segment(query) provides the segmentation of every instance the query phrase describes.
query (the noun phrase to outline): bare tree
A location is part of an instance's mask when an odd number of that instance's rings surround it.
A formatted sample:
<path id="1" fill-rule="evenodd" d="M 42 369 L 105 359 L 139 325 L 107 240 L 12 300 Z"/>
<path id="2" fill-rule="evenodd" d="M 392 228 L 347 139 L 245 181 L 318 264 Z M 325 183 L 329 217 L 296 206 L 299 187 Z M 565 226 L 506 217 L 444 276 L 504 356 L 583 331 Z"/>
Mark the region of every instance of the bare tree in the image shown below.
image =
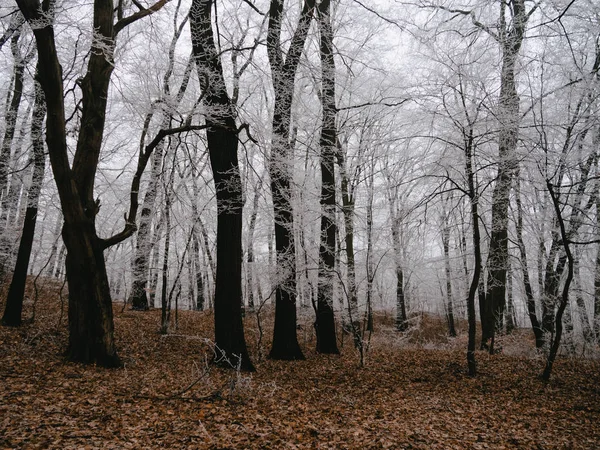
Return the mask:
<path id="1" fill-rule="evenodd" d="M 217 50 L 212 25 L 212 10 L 215 0 L 193 0 L 190 12 L 190 24 L 193 52 L 197 67 L 203 95 L 204 102 L 209 109 L 206 118 L 208 149 L 216 192 L 217 204 L 217 253 L 216 280 L 214 306 L 215 316 L 215 343 L 219 353 L 216 362 L 240 367 L 246 370 L 254 370 L 246 345 L 242 319 L 242 220 L 243 198 L 237 152 L 238 146 L 238 130 L 236 126 L 236 111 L 227 92 L 220 55 Z"/>

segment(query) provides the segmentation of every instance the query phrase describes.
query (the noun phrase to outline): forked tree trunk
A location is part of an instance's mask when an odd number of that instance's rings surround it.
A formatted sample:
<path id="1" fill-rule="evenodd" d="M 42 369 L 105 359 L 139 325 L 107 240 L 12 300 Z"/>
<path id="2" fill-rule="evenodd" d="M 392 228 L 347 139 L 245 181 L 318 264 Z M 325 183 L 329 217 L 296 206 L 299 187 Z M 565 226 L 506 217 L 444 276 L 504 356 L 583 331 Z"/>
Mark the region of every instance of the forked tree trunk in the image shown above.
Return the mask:
<path id="1" fill-rule="evenodd" d="M 286 56 L 284 58 L 281 41 L 281 31 L 284 4 L 284 0 L 272 0 L 270 4 L 267 48 L 275 97 L 272 126 L 273 132 L 269 169 L 275 221 L 275 241 L 277 281 L 275 288 L 275 321 L 272 347 L 269 358 L 286 360 L 305 359 L 297 341 L 296 324 L 297 319 L 296 302 L 297 291 L 296 274 L 296 257 L 294 235 L 294 221 L 291 200 L 292 195 L 290 166 L 292 154 L 292 145 L 290 139 L 291 113 L 296 72 L 303 49 L 313 13 L 314 1 L 309 0 L 305 1 Z"/>
<path id="2" fill-rule="evenodd" d="M 563 245 L 567 260 L 567 276 L 564 283 L 560 303 L 558 307 L 554 321 L 555 329 L 555 333 L 550 344 L 550 350 L 547 358 L 546 365 L 542 374 L 542 379 L 547 382 L 551 375 L 554 362 L 560 346 L 563 329 L 563 315 L 569 303 L 569 289 L 573 278 L 574 268 L 574 259 L 571 252 L 567 233 L 562 215 L 557 193 L 555 193 L 554 188 L 550 181 L 546 179 L 546 185 L 553 203 L 554 209 L 560 230 L 560 235 L 562 239 Z"/>
<path id="3" fill-rule="evenodd" d="M 96 0 L 93 9 L 93 23 L 96 39 L 93 40 L 86 74 L 78 84 L 82 91 L 82 115 L 76 150 L 71 167 L 67 143 L 62 72 L 56 49 L 50 8 L 53 2 L 44 2 L 42 6 L 37 0 L 17 0 L 18 5 L 25 18 L 32 26 L 37 45 L 40 83 L 44 91 L 47 109 L 46 138 L 53 172 L 65 221 L 62 234 L 67 251 L 66 267 L 69 290 L 69 347 L 67 353 L 70 360 L 98 364 L 109 367 L 121 365 L 114 346 L 112 306 L 103 252 L 106 247 L 119 241 L 105 241 L 96 236 L 95 219 L 100 204 L 94 198 L 94 182 L 102 145 L 109 83 L 114 66 L 113 55 L 117 33 L 129 24 L 160 9 L 167 0 L 161 0 L 151 8 L 126 18 L 119 17 L 119 22 L 114 23 L 114 8 L 112 2 Z M 125 233 L 121 240 L 130 235 Z"/>
<path id="4" fill-rule="evenodd" d="M 321 97 L 323 113 L 320 141 L 321 157 L 321 219 L 319 257 L 319 279 L 317 297 L 317 311 L 315 325 L 317 340 L 317 353 L 338 354 L 339 350 L 337 345 L 333 304 L 333 281 L 335 266 L 335 249 L 336 245 L 335 230 L 335 177 L 334 166 L 336 147 L 336 129 L 335 118 L 336 114 L 335 97 L 335 67 L 333 49 L 333 33 L 331 25 L 330 8 L 330 0 L 323 0 L 318 7 L 318 20 L 320 36 L 321 78 L 322 88 Z"/>

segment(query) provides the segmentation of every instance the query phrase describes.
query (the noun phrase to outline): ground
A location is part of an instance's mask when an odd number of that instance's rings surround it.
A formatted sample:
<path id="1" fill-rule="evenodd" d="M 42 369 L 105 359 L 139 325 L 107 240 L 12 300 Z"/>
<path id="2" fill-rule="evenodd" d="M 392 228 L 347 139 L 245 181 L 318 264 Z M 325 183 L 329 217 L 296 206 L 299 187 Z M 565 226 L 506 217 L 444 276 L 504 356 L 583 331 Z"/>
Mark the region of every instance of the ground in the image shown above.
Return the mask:
<path id="1" fill-rule="evenodd" d="M 246 333 L 258 372 L 251 374 L 217 368 L 207 363 L 211 359 L 212 317 L 210 312 L 179 311 L 177 327 L 168 335 L 159 335 L 160 311 L 134 312 L 114 303 L 117 346 L 125 365 L 123 369 L 106 369 L 69 363 L 60 355 L 66 344 L 66 314 L 53 290 L 46 291 L 37 300 L 35 321 L 18 329 L 0 327 L 0 449 L 364 449 L 373 448 L 420 449 L 600 449 L 600 365 L 597 360 L 560 357 L 548 385 L 538 379 L 544 360 L 533 352 L 513 349 L 532 345 L 526 329 L 516 337 L 505 339 L 505 352 L 492 356 L 477 352 L 479 375 L 470 379 L 466 374 L 464 338 L 446 339 L 443 324 L 428 315 L 415 316 L 412 334 L 394 333 L 392 316 L 380 313 L 363 368 L 359 367 L 359 358 L 348 336 L 344 338 L 341 356 L 315 355 L 310 311 L 301 312 L 299 338 L 307 361 L 279 362 L 260 357 L 268 353 L 273 314 L 269 308 L 261 312 L 260 328 L 255 313 L 245 315 Z M 26 306 L 25 319 L 31 315 L 32 305 Z"/>

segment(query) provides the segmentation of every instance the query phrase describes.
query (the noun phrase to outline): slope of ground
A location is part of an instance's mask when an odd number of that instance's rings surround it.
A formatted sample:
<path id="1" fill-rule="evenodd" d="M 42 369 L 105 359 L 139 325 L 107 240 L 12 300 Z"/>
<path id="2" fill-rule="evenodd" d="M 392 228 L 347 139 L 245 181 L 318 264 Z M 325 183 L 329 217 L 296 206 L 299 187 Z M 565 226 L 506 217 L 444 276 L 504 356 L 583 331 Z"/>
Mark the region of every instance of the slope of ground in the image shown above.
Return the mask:
<path id="1" fill-rule="evenodd" d="M 206 363 L 211 358 L 212 316 L 209 312 L 178 312 L 178 328 L 165 337 L 158 334 L 160 311 L 143 312 L 121 311 L 121 305 L 115 304 L 116 338 L 125 367 L 116 371 L 68 363 L 60 357 L 66 343 L 65 312 L 61 315 L 56 293 L 49 291 L 38 300 L 35 322 L 16 329 L 0 327 L 0 449 L 243 449 L 247 448 L 286 449 L 302 448 L 341 449 L 391 448 L 404 449 L 600 449 L 600 365 L 595 361 L 560 358 L 550 383 L 544 384 L 536 378 L 543 365 L 542 359 L 504 354 L 491 357 L 478 352 L 479 375 L 473 379 L 466 376 L 464 360 L 463 337 L 448 343 L 443 351 L 415 344 L 415 334 L 399 335 L 391 331 L 391 318 L 380 316 L 376 323 L 379 329 L 372 337 L 364 369 L 358 367 L 358 357 L 346 336 L 341 356 L 315 355 L 310 312 L 302 313 L 299 337 L 308 360 L 296 362 L 277 362 L 258 358 L 268 350 L 273 312 L 264 310 L 260 326 L 264 332 L 260 349 L 256 348 L 260 335 L 256 314 L 248 314 L 245 320 L 248 338 L 258 370 L 254 375 L 215 368 Z M 428 319 L 423 315 L 421 337 L 429 333 L 424 328 Z M 440 334 L 429 332 L 432 341 Z M 24 317 L 32 312 L 29 304 Z"/>

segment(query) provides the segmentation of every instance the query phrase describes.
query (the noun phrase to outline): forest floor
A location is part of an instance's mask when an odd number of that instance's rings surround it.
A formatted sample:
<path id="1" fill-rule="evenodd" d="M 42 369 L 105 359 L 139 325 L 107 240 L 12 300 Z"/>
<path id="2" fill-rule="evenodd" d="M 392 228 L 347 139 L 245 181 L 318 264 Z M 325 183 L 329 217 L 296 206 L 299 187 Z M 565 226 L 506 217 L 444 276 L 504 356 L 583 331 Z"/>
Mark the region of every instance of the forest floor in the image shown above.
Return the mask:
<path id="1" fill-rule="evenodd" d="M 311 311 L 301 311 L 299 337 L 307 360 L 294 362 L 270 361 L 263 356 L 268 354 L 273 312 L 268 309 L 261 314 L 264 335 L 258 349 L 259 330 L 256 313 L 245 317 L 247 338 L 257 370 L 252 374 L 217 368 L 206 363 L 211 357 L 212 313 L 179 311 L 177 328 L 168 335 L 159 335 L 160 310 L 145 312 L 122 311 L 122 304 L 114 303 L 117 346 L 125 367 L 121 369 L 105 369 L 66 362 L 61 355 L 67 343 L 66 313 L 50 290 L 37 301 L 35 321 L 20 328 L 0 327 L 0 449 L 313 449 L 600 449 L 600 364 L 598 360 L 562 357 L 557 361 L 551 381 L 546 384 L 538 379 L 544 360 L 529 349 L 532 345 L 526 330 L 503 339 L 504 353 L 493 356 L 477 352 L 479 374 L 474 379 L 466 376 L 464 331 L 457 339 L 447 339 L 443 322 L 427 315 L 417 316 L 411 333 L 394 333 L 392 316 L 379 313 L 363 368 L 348 336 L 344 338 L 341 357 L 315 354 Z M 33 305 L 27 305 L 24 317 L 30 317 Z"/>

